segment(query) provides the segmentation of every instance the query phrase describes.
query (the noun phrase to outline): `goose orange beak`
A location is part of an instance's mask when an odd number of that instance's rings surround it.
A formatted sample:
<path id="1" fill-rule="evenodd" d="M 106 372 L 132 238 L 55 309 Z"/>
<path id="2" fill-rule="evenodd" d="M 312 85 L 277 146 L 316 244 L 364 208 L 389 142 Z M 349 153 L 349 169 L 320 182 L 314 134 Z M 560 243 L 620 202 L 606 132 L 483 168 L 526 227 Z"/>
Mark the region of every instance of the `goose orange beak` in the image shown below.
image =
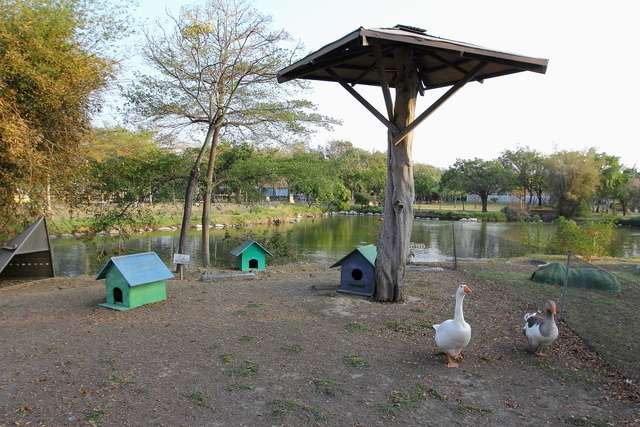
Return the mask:
<path id="1" fill-rule="evenodd" d="M 472 292 L 470 288 L 469 287 L 465 285 L 464 288 L 463 287 L 465 293 L 470 293 Z"/>

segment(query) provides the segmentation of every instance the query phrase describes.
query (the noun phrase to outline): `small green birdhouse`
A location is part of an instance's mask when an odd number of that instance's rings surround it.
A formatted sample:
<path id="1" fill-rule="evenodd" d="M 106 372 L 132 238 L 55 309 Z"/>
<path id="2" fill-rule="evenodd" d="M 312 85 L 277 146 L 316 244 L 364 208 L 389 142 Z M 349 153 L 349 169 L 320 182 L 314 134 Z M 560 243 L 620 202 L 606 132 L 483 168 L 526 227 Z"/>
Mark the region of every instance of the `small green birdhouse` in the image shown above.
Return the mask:
<path id="1" fill-rule="evenodd" d="M 99 305 L 118 310 L 126 310 L 146 304 L 166 300 L 166 280 L 174 277 L 172 273 L 154 252 L 143 253 L 116 257 L 110 259 L 95 279 L 106 279 L 106 302 Z"/>
<path id="2" fill-rule="evenodd" d="M 341 266 L 341 277 L 338 292 L 348 293 L 365 296 L 371 296 L 373 293 L 375 278 L 375 262 L 377 255 L 377 249 L 375 245 L 372 244 L 364 246 L 358 247 L 331 266 L 331 268 Z"/>
<path id="3" fill-rule="evenodd" d="M 251 239 L 248 239 L 231 251 L 232 255 L 236 256 L 236 266 L 240 271 L 259 270 L 266 270 L 266 255 L 272 255 L 271 253 L 255 241 Z"/>

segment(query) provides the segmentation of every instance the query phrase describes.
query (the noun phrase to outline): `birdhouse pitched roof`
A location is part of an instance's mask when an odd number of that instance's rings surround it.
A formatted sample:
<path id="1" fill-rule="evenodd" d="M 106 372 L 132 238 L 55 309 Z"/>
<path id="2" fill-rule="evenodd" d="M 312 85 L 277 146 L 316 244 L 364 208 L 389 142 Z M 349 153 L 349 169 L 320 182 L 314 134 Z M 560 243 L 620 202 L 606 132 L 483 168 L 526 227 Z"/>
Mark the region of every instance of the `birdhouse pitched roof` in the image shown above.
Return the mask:
<path id="1" fill-rule="evenodd" d="M 103 268 L 96 278 L 96 280 L 106 278 L 106 273 L 111 267 L 115 267 L 122 275 L 130 286 L 136 286 L 173 278 L 175 276 L 171 272 L 161 260 L 155 252 L 142 253 L 111 258 Z"/>
<path id="2" fill-rule="evenodd" d="M 241 244 L 232 250 L 230 253 L 235 256 L 238 256 L 243 253 L 243 252 L 254 244 L 261 249 L 261 250 L 270 255 L 273 256 L 271 253 L 257 242 L 256 241 L 251 239 L 247 239 Z"/>
<path id="3" fill-rule="evenodd" d="M 377 247 L 372 244 L 364 246 L 358 247 L 345 256 L 330 267 L 331 268 L 341 265 L 343 261 L 350 257 L 354 254 L 359 253 L 372 265 L 375 266 L 375 262 L 377 255 Z"/>

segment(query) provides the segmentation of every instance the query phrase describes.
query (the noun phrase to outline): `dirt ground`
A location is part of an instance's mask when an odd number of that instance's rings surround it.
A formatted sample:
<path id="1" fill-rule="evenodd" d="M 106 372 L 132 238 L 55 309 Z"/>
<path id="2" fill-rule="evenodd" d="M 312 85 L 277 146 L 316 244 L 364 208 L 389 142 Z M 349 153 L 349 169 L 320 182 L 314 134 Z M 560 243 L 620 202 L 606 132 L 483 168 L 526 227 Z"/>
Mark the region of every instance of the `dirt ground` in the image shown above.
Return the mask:
<path id="1" fill-rule="evenodd" d="M 97 305 L 105 301 L 104 283 L 91 277 L 57 278 L 0 288 L 0 426 L 26 425 L 71 426 L 91 424 L 124 426 L 405 426 L 466 425 L 512 426 L 517 425 L 640 426 L 640 400 L 635 386 L 612 369 L 561 323 L 560 337 L 544 358 L 526 352 L 521 332 L 522 316 L 545 301 L 525 302 L 461 272 L 431 265 L 407 271 L 404 303 L 378 303 L 362 297 L 337 292 L 340 270 L 321 263 L 270 267 L 251 280 L 246 277 L 207 282 L 198 280 L 201 272 L 190 271 L 185 278 L 167 281 L 167 300 L 120 312 Z M 465 319 L 472 325 L 472 339 L 457 370 L 445 367 L 445 355 L 436 348 L 431 326 L 453 316 L 455 287 L 464 282 L 473 290 L 464 300 Z"/>

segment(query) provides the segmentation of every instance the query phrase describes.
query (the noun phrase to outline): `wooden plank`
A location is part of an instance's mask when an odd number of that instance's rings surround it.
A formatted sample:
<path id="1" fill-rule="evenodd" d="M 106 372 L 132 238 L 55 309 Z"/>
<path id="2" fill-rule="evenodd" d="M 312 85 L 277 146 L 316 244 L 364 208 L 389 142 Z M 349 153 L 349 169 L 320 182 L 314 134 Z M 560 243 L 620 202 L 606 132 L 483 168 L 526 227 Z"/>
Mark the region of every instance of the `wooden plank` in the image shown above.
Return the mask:
<path id="1" fill-rule="evenodd" d="M 368 110 L 390 130 L 395 136 L 400 130 L 372 105 L 356 91 L 343 79 L 331 68 L 327 68 L 326 70 L 331 76 L 337 82 L 350 93 Z"/>

